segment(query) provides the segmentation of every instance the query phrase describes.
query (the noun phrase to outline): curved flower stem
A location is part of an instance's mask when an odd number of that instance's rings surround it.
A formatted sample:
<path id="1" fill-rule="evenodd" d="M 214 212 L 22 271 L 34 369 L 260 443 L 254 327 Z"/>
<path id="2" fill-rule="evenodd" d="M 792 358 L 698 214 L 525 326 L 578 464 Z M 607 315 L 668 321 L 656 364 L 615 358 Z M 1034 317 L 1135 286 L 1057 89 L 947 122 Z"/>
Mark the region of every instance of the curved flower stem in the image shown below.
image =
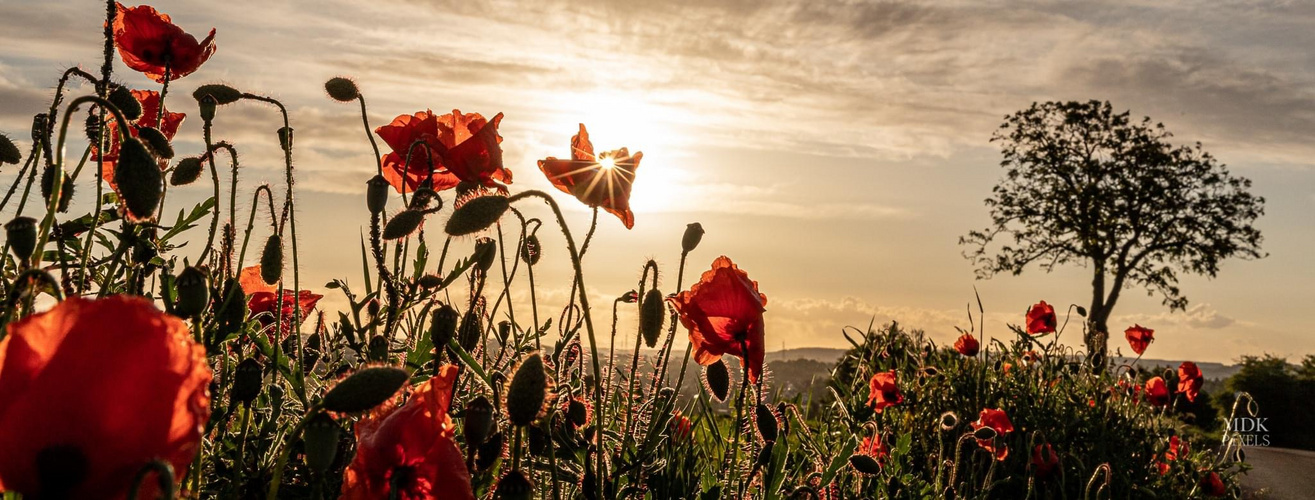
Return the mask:
<path id="1" fill-rule="evenodd" d="M 750 385 L 747 364 L 742 366 L 743 376 L 740 394 L 737 399 L 736 408 L 737 412 L 732 431 L 733 436 L 731 448 L 727 451 L 725 459 L 729 458 L 729 463 L 725 465 L 727 471 L 726 480 L 726 488 L 730 488 L 734 481 L 732 471 L 738 463 L 740 451 L 739 446 L 739 439 L 742 432 L 743 425 L 745 398 Z M 742 352 L 747 353 L 747 342 L 741 341 Z"/>
<path id="2" fill-rule="evenodd" d="M 690 358 L 693 349 L 692 342 L 688 342 L 677 383 L 675 387 L 675 393 L 680 394 Z M 678 274 L 678 280 L 676 289 L 678 294 L 682 290 L 683 280 L 683 274 L 685 267 L 688 252 L 682 251 Z M 673 320 L 671 325 L 667 343 L 667 356 L 670 357 L 670 347 L 674 339 L 675 331 L 677 327 L 676 320 Z"/>
<path id="3" fill-rule="evenodd" d="M 601 375 L 601 367 L 597 349 L 595 332 L 587 296 L 587 290 L 584 285 L 581 257 L 559 207 L 553 198 L 542 191 L 530 190 L 515 195 L 509 198 L 509 203 L 513 203 L 523 198 L 534 197 L 540 198 L 550 206 L 566 240 L 575 275 L 575 285 L 580 291 L 579 298 L 589 340 L 594 378 L 594 398 L 595 408 L 601 408 L 602 404 Z M 599 441 L 599 459 L 597 463 L 597 475 L 600 486 L 604 477 L 602 456 L 604 452 L 603 439 L 602 418 L 595 418 L 595 424 L 596 428 L 595 435 Z"/>
<path id="4" fill-rule="evenodd" d="M 102 181 L 103 173 L 103 156 L 98 153 L 96 163 L 95 181 L 96 195 L 94 201 L 93 216 L 91 220 L 91 225 L 88 229 L 81 254 L 81 275 L 78 280 L 77 292 L 82 293 L 94 280 L 94 276 L 89 276 L 90 271 L 88 264 L 92 248 L 93 237 L 100 222 L 100 217 L 102 210 L 102 199 L 104 186 Z M 98 151 L 105 151 L 105 141 L 104 134 L 105 130 L 104 121 L 105 110 L 101 109 L 99 118 Z"/>
<path id="5" fill-rule="evenodd" d="M 382 162 L 381 155 L 369 123 L 366 105 L 363 95 L 358 91 L 357 98 L 360 105 L 362 121 L 367 137 L 370 141 L 372 147 L 376 158 L 375 164 L 378 175 L 382 175 Z"/>

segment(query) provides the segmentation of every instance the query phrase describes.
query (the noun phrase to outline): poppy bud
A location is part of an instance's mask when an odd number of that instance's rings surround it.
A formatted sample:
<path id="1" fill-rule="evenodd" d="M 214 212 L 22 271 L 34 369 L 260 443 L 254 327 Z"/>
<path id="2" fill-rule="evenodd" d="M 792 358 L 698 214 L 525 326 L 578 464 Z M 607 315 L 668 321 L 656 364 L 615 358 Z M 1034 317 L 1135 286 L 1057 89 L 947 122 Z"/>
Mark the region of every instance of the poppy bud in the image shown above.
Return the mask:
<path id="1" fill-rule="evenodd" d="M 332 417 L 326 413 L 320 412 L 308 421 L 303 435 L 304 447 L 307 465 L 317 473 L 322 474 L 327 472 L 336 458 L 341 431 L 340 427 Z"/>
<path id="2" fill-rule="evenodd" d="M 43 174 L 41 180 L 41 191 L 44 199 L 49 203 L 53 189 L 54 173 L 57 171 L 63 173 L 63 179 L 61 184 L 60 199 L 58 204 L 57 211 L 66 213 L 73 194 L 73 182 L 70 175 L 57 168 L 52 165 L 43 169 Z"/>
<path id="3" fill-rule="evenodd" d="M 291 150 L 293 138 L 293 129 L 285 126 L 280 128 L 277 132 L 281 148 L 286 152 Z"/>
<path id="4" fill-rule="evenodd" d="M 984 426 L 975 430 L 973 433 L 974 438 L 983 441 L 988 441 L 994 439 L 997 435 L 997 431 L 989 426 Z"/>
<path id="5" fill-rule="evenodd" d="M 409 377 L 408 371 L 397 368 L 382 366 L 374 366 L 361 369 L 340 382 L 325 395 L 321 405 L 327 410 L 344 413 L 355 413 L 371 409 L 388 400 L 405 384 Z"/>
<path id="6" fill-rule="evenodd" d="M 509 208 L 509 202 L 507 197 L 498 195 L 490 195 L 474 198 L 467 201 L 454 211 L 447 223 L 445 230 L 450 236 L 461 236 L 471 234 L 485 229 L 498 221 Z"/>
<path id="7" fill-rule="evenodd" d="M 502 433 L 498 432 L 489 437 L 483 444 L 479 446 L 477 451 L 476 466 L 476 470 L 486 470 L 493 466 L 496 461 L 501 458 L 503 450 L 504 441 L 504 437 Z"/>
<path id="8" fill-rule="evenodd" d="M 192 317 L 203 312 L 209 301 L 209 288 L 206 283 L 206 277 L 203 271 L 193 265 L 183 269 L 176 278 L 177 301 L 174 312 L 181 317 Z"/>
<path id="9" fill-rule="evenodd" d="M 699 244 L 704 234 L 704 230 L 699 222 L 688 224 L 682 239 L 682 246 L 683 252 L 687 253 L 693 251 Z"/>
<path id="10" fill-rule="evenodd" d="M 193 93 L 193 97 L 199 102 L 205 101 L 206 96 L 214 100 L 215 104 L 222 105 L 230 104 L 240 99 L 243 94 L 238 90 L 225 84 L 206 84 L 198 87 Z"/>
<path id="11" fill-rule="evenodd" d="M 664 324 L 666 308 L 663 296 L 659 290 L 655 288 L 648 291 L 640 305 L 640 330 L 646 344 L 649 348 L 655 347 Z"/>
<path id="12" fill-rule="evenodd" d="M 1082 306 L 1076 306 L 1076 312 L 1082 317 L 1086 317 L 1087 315 L 1087 309 Z"/>
<path id="13" fill-rule="evenodd" d="M 37 221 L 32 217 L 19 216 L 5 224 L 6 240 L 9 244 L 12 251 L 19 261 L 23 261 L 31 257 L 35 249 L 37 232 Z"/>
<path id="14" fill-rule="evenodd" d="M 759 452 L 756 458 L 755 465 L 757 467 L 764 467 L 770 463 L 774 442 L 767 442 Z"/>
<path id="15" fill-rule="evenodd" d="M 474 352 L 479 343 L 482 330 L 482 317 L 472 310 L 465 313 L 460 324 L 458 341 L 463 350 L 470 353 Z"/>
<path id="16" fill-rule="evenodd" d="M 198 100 L 199 106 L 199 114 L 202 120 L 206 122 L 212 122 L 215 117 L 217 102 L 213 96 L 207 95 Z"/>
<path id="17" fill-rule="evenodd" d="M 548 381 L 541 356 L 537 352 L 529 355 L 524 358 L 508 386 L 506 400 L 506 412 L 511 423 L 517 426 L 527 426 L 533 423 L 542 409 L 547 393 Z"/>
<path id="18" fill-rule="evenodd" d="M 619 299 L 621 302 L 628 303 L 633 303 L 638 302 L 638 294 L 636 290 L 631 290 L 622 295 Z"/>
<path id="19" fill-rule="evenodd" d="M 496 488 L 496 497 L 500 500 L 527 500 L 532 498 L 533 486 L 529 479 L 520 470 L 511 470 L 498 481 Z"/>
<path id="20" fill-rule="evenodd" d="M 405 237 L 413 233 L 420 225 L 424 219 L 424 213 L 419 211 L 407 209 L 402 211 L 389 220 L 383 231 L 383 239 L 388 240 L 393 240 Z"/>
<path id="21" fill-rule="evenodd" d="M 201 158 L 197 157 L 188 157 L 180 160 L 174 168 L 170 177 L 170 184 L 176 186 L 181 186 L 190 184 L 196 181 L 201 175 L 203 168 L 203 164 Z"/>
<path id="22" fill-rule="evenodd" d="M 788 405 L 784 402 L 779 402 L 775 412 L 780 416 L 781 431 L 787 435 L 790 433 L 790 420 L 787 413 Z"/>
<path id="23" fill-rule="evenodd" d="M 382 213 L 385 209 L 387 204 L 389 183 L 382 175 L 376 175 L 367 182 L 367 208 L 373 214 Z"/>
<path id="24" fill-rule="evenodd" d="M 230 395 L 235 402 L 249 403 L 255 400 L 261 389 L 263 377 L 262 373 L 263 369 L 259 361 L 251 357 L 240 362 L 236 368 Z"/>
<path id="25" fill-rule="evenodd" d="M 147 127 L 137 126 L 138 136 L 156 157 L 165 160 L 172 159 L 175 154 L 169 140 L 159 129 L 152 127 Z"/>
<path id="26" fill-rule="evenodd" d="M 429 331 L 431 343 L 437 348 L 441 349 L 443 346 L 447 346 L 455 335 L 459 319 L 459 313 L 449 305 L 444 304 L 433 312 Z"/>
<path id="27" fill-rule="evenodd" d="M 368 356 L 371 361 L 380 362 L 385 361 L 388 356 L 388 350 L 389 344 L 387 339 L 382 335 L 376 335 L 370 338 L 368 349 Z"/>
<path id="28" fill-rule="evenodd" d="M 276 284 L 280 280 L 283 269 L 284 261 L 283 249 L 281 238 L 278 234 L 272 234 L 267 241 L 262 252 L 260 262 L 261 279 L 267 284 L 272 285 Z"/>
<path id="29" fill-rule="evenodd" d="M 129 137 L 122 141 L 119 159 L 113 174 L 113 179 L 127 210 L 129 221 L 141 221 L 153 217 L 159 203 L 163 186 L 163 177 L 157 161 L 150 153 L 145 145 L 137 139 Z"/>
<path id="30" fill-rule="evenodd" d="M 380 311 L 380 304 L 378 298 L 372 298 L 366 303 L 366 308 L 368 315 L 372 318 L 377 317 Z"/>
<path id="31" fill-rule="evenodd" d="M 541 244 L 536 235 L 531 234 L 527 237 L 521 250 L 521 258 L 528 264 L 532 266 L 537 264 L 541 257 Z"/>
<path id="32" fill-rule="evenodd" d="M 494 240 L 484 237 L 477 239 L 475 251 L 473 256 L 477 267 L 484 272 L 488 272 L 494 262 L 496 255 L 496 246 Z"/>
<path id="33" fill-rule="evenodd" d="M 778 421 L 776 416 L 766 404 L 758 404 L 755 410 L 755 419 L 758 432 L 763 441 L 769 443 L 775 442 L 778 436 Z"/>
<path id="34" fill-rule="evenodd" d="M 21 152 L 11 139 L 4 134 L 0 134 L 0 164 L 17 164 L 22 160 Z"/>
<path id="35" fill-rule="evenodd" d="M 359 98 L 359 89 L 353 81 L 344 77 L 335 77 L 328 80 L 325 84 L 325 90 L 332 99 L 342 102 L 348 102 Z"/>
<path id="36" fill-rule="evenodd" d="M 576 398 L 572 398 L 568 400 L 567 415 L 569 421 L 576 427 L 583 427 L 589 422 L 589 409 L 586 403 Z"/>
<path id="37" fill-rule="evenodd" d="M 239 280 L 235 277 L 227 280 L 224 286 L 224 298 L 217 298 L 215 306 L 219 319 L 219 332 L 225 336 L 240 329 L 247 316 L 247 299 L 240 286 Z"/>
<path id="38" fill-rule="evenodd" d="M 720 359 L 704 368 L 704 382 L 710 393 L 718 403 L 723 402 L 728 398 L 730 389 L 730 381 L 729 370 L 724 362 Z"/>
<path id="39" fill-rule="evenodd" d="M 141 117 L 143 109 L 140 103 L 126 86 L 119 85 L 115 85 L 114 89 L 108 94 L 107 99 L 123 116 L 128 121 L 135 121 Z"/>
<path id="40" fill-rule="evenodd" d="M 438 276 L 434 274 L 426 274 L 416 279 L 417 284 L 422 288 L 427 289 L 431 289 L 440 286 L 443 280 Z"/>
<path id="41" fill-rule="evenodd" d="M 853 454 L 849 459 L 849 463 L 854 469 L 862 474 L 871 475 L 879 474 L 881 470 L 880 464 L 874 457 L 864 454 Z"/>
<path id="42" fill-rule="evenodd" d="M 473 447 L 483 444 L 489 437 L 494 428 L 494 409 L 491 402 L 485 397 L 481 395 L 470 401 L 466 407 L 463 422 L 463 433 L 468 446 Z"/>
<path id="43" fill-rule="evenodd" d="M 498 334 L 499 340 L 501 344 L 506 345 L 508 340 L 511 335 L 511 323 L 505 320 L 498 323 Z"/>

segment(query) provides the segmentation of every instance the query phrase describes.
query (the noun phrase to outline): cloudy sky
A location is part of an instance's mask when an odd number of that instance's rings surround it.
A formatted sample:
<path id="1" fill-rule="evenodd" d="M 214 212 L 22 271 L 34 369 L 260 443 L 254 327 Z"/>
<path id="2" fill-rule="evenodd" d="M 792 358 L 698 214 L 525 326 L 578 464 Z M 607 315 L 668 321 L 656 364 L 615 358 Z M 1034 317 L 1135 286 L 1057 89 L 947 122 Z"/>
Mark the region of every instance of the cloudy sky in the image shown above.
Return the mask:
<path id="1" fill-rule="evenodd" d="M 719 254 L 730 255 L 769 295 L 767 333 L 771 347 L 844 346 L 841 327 L 895 319 L 949 342 L 978 288 L 988 313 L 987 334 L 1002 337 L 1031 302 L 1083 303 L 1089 295 L 1087 270 L 1076 268 L 976 281 L 956 239 L 989 222 L 982 202 L 1000 176 L 999 151 L 987 141 L 1004 116 L 1040 100 L 1109 99 L 1116 108 L 1162 121 L 1183 142 L 1199 141 L 1266 198 L 1264 260 L 1226 262 L 1218 279 L 1184 278 L 1190 309 L 1172 314 L 1139 290 L 1124 294 L 1111 320 L 1112 329 L 1136 322 L 1158 330 L 1151 357 L 1224 361 L 1264 352 L 1293 356 L 1315 353 L 1315 337 L 1308 332 L 1310 304 L 1315 301 L 1315 234 L 1308 215 L 1315 212 L 1315 51 L 1315 6 L 1295 1 L 847 2 L 729 0 L 488 2 L 300 0 L 283 1 L 160 1 L 155 5 L 195 35 L 216 27 L 218 51 L 204 67 L 171 87 L 170 109 L 190 113 L 174 147 L 185 153 L 200 152 L 199 121 L 188 93 L 197 85 L 219 81 L 287 103 L 298 140 L 299 213 L 305 282 L 316 286 L 335 276 L 360 282 L 359 235 L 368 218 L 361 198 L 374 161 L 355 108 L 327 100 L 320 84 L 336 74 L 355 78 L 369 101 L 373 127 L 416 110 L 502 112 L 505 159 L 515 175 L 513 189 L 551 189 L 533 160 L 566 154 L 577 123 L 585 123 L 600 150 L 624 146 L 645 152 L 634 188 L 636 227 L 629 232 L 614 218 L 603 216 L 586 264 L 591 295 L 614 297 L 633 287 L 645 259 L 656 258 L 672 288 L 684 225 L 697 220 L 709 231 L 686 272 L 688 283 Z M 32 116 L 48 105 L 58 75 L 71 64 L 97 69 L 103 8 L 93 1 L 0 0 L 0 130 L 24 138 Z M 273 109 L 244 104 L 220 110 L 215 134 L 236 144 L 245 161 L 243 198 L 260 180 L 282 186 Z M 537 278 L 548 303 L 560 308 L 568 281 L 559 241 L 548 239 L 548 263 Z M 559 192 L 574 231 L 585 231 L 589 212 Z M 116 60 L 117 79 L 142 89 L 157 87 Z M 206 186 L 170 195 L 173 212 L 202 198 Z M 0 172 L 7 187 L 13 168 Z M 342 301 L 330 292 L 328 307 Z"/>

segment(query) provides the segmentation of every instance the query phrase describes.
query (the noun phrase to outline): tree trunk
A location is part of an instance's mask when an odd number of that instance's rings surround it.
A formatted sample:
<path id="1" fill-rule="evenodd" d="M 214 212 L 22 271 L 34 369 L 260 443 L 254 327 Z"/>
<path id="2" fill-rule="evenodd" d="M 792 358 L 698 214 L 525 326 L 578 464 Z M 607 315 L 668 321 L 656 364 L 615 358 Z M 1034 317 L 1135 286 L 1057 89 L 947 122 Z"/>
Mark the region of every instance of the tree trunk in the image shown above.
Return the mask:
<path id="1" fill-rule="evenodd" d="M 1107 358 L 1107 346 L 1109 336 L 1107 322 L 1110 310 L 1103 305 L 1094 305 L 1089 312 L 1087 330 L 1084 337 L 1084 342 L 1087 348 L 1089 364 L 1096 370 L 1105 370 Z"/>

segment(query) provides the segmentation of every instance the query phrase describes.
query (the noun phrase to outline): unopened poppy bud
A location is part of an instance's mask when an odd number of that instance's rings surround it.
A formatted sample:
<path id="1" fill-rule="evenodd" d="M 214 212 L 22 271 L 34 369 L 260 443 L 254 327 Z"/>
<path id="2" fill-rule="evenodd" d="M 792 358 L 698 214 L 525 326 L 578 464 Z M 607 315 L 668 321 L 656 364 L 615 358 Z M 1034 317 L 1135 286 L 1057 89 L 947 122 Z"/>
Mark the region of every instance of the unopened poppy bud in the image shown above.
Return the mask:
<path id="1" fill-rule="evenodd" d="M 22 160 L 21 152 L 11 139 L 4 134 L 0 134 L 0 164 L 17 164 Z"/>
<path id="2" fill-rule="evenodd" d="M 990 427 L 984 426 L 975 430 L 973 433 L 974 438 L 979 440 L 986 441 L 994 439 L 997 435 L 996 430 Z"/>
<path id="3" fill-rule="evenodd" d="M 502 455 L 504 442 L 504 436 L 500 431 L 489 437 L 483 444 L 479 446 L 477 451 L 476 466 L 476 470 L 486 470 L 493 466 Z"/>
<path id="4" fill-rule="evenodd" d="M 370 212 L 374 214 L 381 213 L 385 210 L 387 204 L 389 183 L 382 175 L 376 175 L 367 182 L 367 207 Z"/>
<path id="5" fill-rule="evenodd" d="M 711 395 L 715 398 L 717 402 L 724 402 L 729 395 L 730 385 L 730 380 L 729 371 L 724 361 L 720 359 L 704 368 L 704 381 Z"/>
<path id="6" fill-rule="evenodd" d="M 118 188 L 119 194 L 127 210 L 129 221 L 138 221 L 147 220 L 153 217 L 159 203 L 163 187 L 163 177 L 158 163 L 144 144 L 137 139 L 129 137 L 122 141 L 119 159 L 113 174 L 114 183 Z"/>
<path id="7" fill-rule="evenodd" d="M 131 121 L 135 121 L 141 117 L 143 110 L 141 104 L 127 87 L 120 85 L 115 85 L 113 90 L 108 94 L 107 99 L 110 104 L 117 108 L 126 120 Z"/>
<path id="8" fill-rule="evenodd" d="M 307 422 L 303 437 L 307 465 L 316 473 L 323 474 L 329 470 L 337 454 L 341 428 L 331 416 L 323 412 L 319 412 Z"/>
<path id="9" fill-rule="evenodd" d="M 230 104 L 242 98 L 242 92 L 232 87 L 222 84 L 206 84 L 198 87 L 193 93 L 193 97 L 199 102 L 204 101 L 207 96 L 215 101 L 215 104 L 222 105 Z"/>
<path id="10" fill-rule="evenodd" d="M 430 289 L 437 287 L 442 284 L 443 279 L 434 274 L 425 274 L 417 279 L 417 283 L 421 288 Z"/>
<path id="11" fill-rule="evenodd" d="M 758 404 L 755 409 L 755 419 L 758 432 L 763 441 L 769 443 L 776 442 L 778 435 L 778 421 L 776 416 L 770 407 L 765 404 Z"/>
<path id="12" fill-rule="evenodd" d="M 759 452 L 756 457 L 755 464 L 758 467 L 766 467 L 770 462 L 774 446 L 774 442 L 767 442 Z"/>
<path id="13" fill-rule="evenodd" d="M 499 322 L 498 327 L 498 335 L 500 343 L 506 345 L 509 338 L 510 338 L 512 329 L 510 321 L 503 321 Z"/>
<path id="14" fill-rule="evenodd" d="M 576 427 L 583 427 L 589 422 L 590 416 L 589 406 L 583 401 L 573 397 L 568 400 L 567 415 L 569 421 Z"/>
<path id="15" fill-rule="evenodd" d="M 32 217 L 19 216 L 5 224 L 6 238 L 11 250 L 20 262 L 32 256 L 35 249 L 37 232 L 37 221 Z"/>
<path id="16" fill-rule="evenodd" d="M 371 318 L 377 317 L 380 311 L 380 304 L 378 298 L 371 298 L 366 305 L 367 312 Z"/>
<path id="17" fill-rule="evenodd" d="M 177 295 L 177 302 L 175 308 L 176 314 L 181 317 L 192 317 L 203 312 L 209 301 L 209 287 L 207 286 L 205 273 L 195 266 L 190 266 L 185 268 L 180 272 L 175 280 Z"/>
<path id="18" fill-rule="evenodd" d="M 509 202 L 507 197 L 498 195 L 489 195 L 470 199 L 455 210 L 446 225 L 446 232 L 452 236 L 463 236 L 483 230 L 496 223 L 509 208 Z"/>
<path id="19" fill-rule="evenodd" d="M 63 178 L 60 189 L 60 199 L 57 208 L 57 212 L 66 212 L 72 197 L 74 189 L 72 177 L 61 169 L 59 169 L 52 165 L 44 168 L 41 180 L 41 191 L 44 199 L 49 203 L 54 187 L 54 175 L 57 171 L 63 173 Z"/>
<path id="20" fill-rule="evenodd" d="M 142 127 L 137 127 L 138 133 L 138 138 L 142 140 L 156 157 L 165 160 L 172 159 L 175 154 L 169 140 L 159 129 L 152 127 Z"/>
<path id="21" fill-rule="evenodd" d="M 666 310 L 663 296 L 659 290 L 655 288 L 648 291 L 640 305 L 640 330 L 646 345 L 650 348 L 656 347 L 664 323 Z"/>
<path id="22" fill-rule="evenodd" d="M 525 262 L 531 266 L 536 265 L 539 261 L 541 257 L 542 249 L 540 242 L 536 235 L 531 234 L 527 237 L 521 250 L 521 257 Z"/>
<path id="23" fill-rule="evenodd" d="M 479 343 L 483 329 L 481 316 L 473 310 L 465 312 L 460 324 L 458 341 L 460 346 L 468 353 L 474 352 Z"/>
<path id="24" fill-rule="evenodd" d="M 523 359 L 507 388 L 506 405 L 506 411 L 509 421 L 516 426 L 526 426 L 531 425 L 541 412 L 547 393 L 548 381 L 541 355 L 537 352 L 530 354 Z"/>
<path id="25" fill-rule="evenodd" d="M 494 427 L 494 409 L 492 404 L 486 397 L 481 395 L 473 399 L 467 404 L 463 420 L 463 432 L 468 446 L 473 447 L 483 444 L 488 438 Z"/>
<path id="26" fill-rule="evenodd" d="M 880 473 L 881 467 L 878 461 L 872 456 L 864 454 L 853 454 L 849 459 L 850 465 L 857 471 L 863 474 L 870 475 L 875 475 Z"/>
<path id="27" fill-rule="evenodd" d="M 369 340 L 368 351 L 368 356 L 371 361 L 380 362 L 385 361 L 388 356 L 388 352 L 389 344 L 387 339 L 382 335 L 375 335 Z"/>
<path id="28" fill-rule="evenodd" d="M 1082 306 L 1076 306 L 1076 312 L 1082 317 L 1086 317 L 1087 315 L 1087 309 Z"/>
<path id="29" fill-rule="evenodd" d="M 281 147 L 285 152 L 291 150 L 293 138 L 293 129 L 285 126 L 280 128 L 277 133 Z"/>
<path id="30" fill-rule="evenodd" d="M 324 396 L 322 405 L 326 410 L 345 413 L 355 413 L 371 409 L 388 400 L 405 384 L 409 377 L 407 370 L 392 367 L 376 366 L 360 369 L 340 382 Z"/>
<path id="31" fill-rule="evenodd" d="M 217 298 L 215 306 L 218 315 L 220 333 L 226 335 L 235 332 L 240 329 L 247 316 L 247 299 L 242 289 L 238 278 L 234 277 L 226 280 L 224 287 L 224 298 Z"/>
<path id="32" fill-rule="evenodd" d="M 174 168 L 170 177 L 170 184 L 176 186 L 181 186 L 190 184 L 196 181 L 201 175 L 203 168 L 203 164 L 201 158 L 197 157 L 188 157 L 180 160 Z"/>
<path id="33" fill-rule="evenodd" d="M 382 235 L 384 240 L 396 240 L 410 235 L 417 230 L 424 219 L 424 213 L 420 211 L 407 209 L 399 213 L 389 220 L 384 229 Z"/>
<path id="34" fill-rule="evenodd" d="M 638 294 L 636 290 L 631 290 L 623 294 L 619 299 L 620 301 L 626 303 L 633 303 L 638 302 Z"/>
<path id="35" fill-rule="evenodd" d="M 527 500 L 532 498 L 533 489 L 533 485 L 523 472 L 516 470 L 511 470 L 500 479 L 496 487 L 496 497 L 500 500 Z"/>
<path id="36" fill-rule="evenodd" d="M 496 257 L 496 246 L 495 241 L 490 238 L 483 237 L 476 240 L 475 250 L 473 256 L 477 267 L 484 272 L 488 272 L 493 264 Z"/>
<path id="37" fill-rule="evenodd" d="M 276 284 L 280 280 L 283 269 L 284 262 L 283 247 L 279 234 L 273 234 L 267 239 L 261 255 L 260 268 L 262 280 L 267 284 L 271 285 Z"/>
<path id="38" fill-rule="evenodd" d="M 688 224 L 682 239 L 682 246 L 683 252 L 687 253 L 693 251 L 699 244 L 704 234 L 704 230 L 699 222 Z"/>
<path id="39" fill-rule="evenodd" d="M 206 122 L 212 122 L 215 116 L 217 104 L 216 100 L 211 95 L 206 95 L 198 100 L 199 108 L 199 114 L 202 120 Z"/>
<path id="40" fill-rule="evenodd" d="M 328 80 L 325 84 L 325 90 L 332 99 L 342 102 L 348 102 L 357 99 L 359 95 L 359 89 L 353 81 L 344 77 L 335 77 Z"/>
<path id="41" fill-rule="evenodd" d="M 254 401 L 259 394 L 262 387 L 263 376 L 260 362 L 251 357 L 240 362 L 236 367 L 231 392 L 232 399 L 237 402 L 248 403 Z"/>
<path id="42" fill-rule="evenodd" d="M 439 349 L 447 346 L 455 335 L 459 319 L 459 313 L 449 305 L 444 304 L 433 312 L 429 331 L 432 345 Z"/>

